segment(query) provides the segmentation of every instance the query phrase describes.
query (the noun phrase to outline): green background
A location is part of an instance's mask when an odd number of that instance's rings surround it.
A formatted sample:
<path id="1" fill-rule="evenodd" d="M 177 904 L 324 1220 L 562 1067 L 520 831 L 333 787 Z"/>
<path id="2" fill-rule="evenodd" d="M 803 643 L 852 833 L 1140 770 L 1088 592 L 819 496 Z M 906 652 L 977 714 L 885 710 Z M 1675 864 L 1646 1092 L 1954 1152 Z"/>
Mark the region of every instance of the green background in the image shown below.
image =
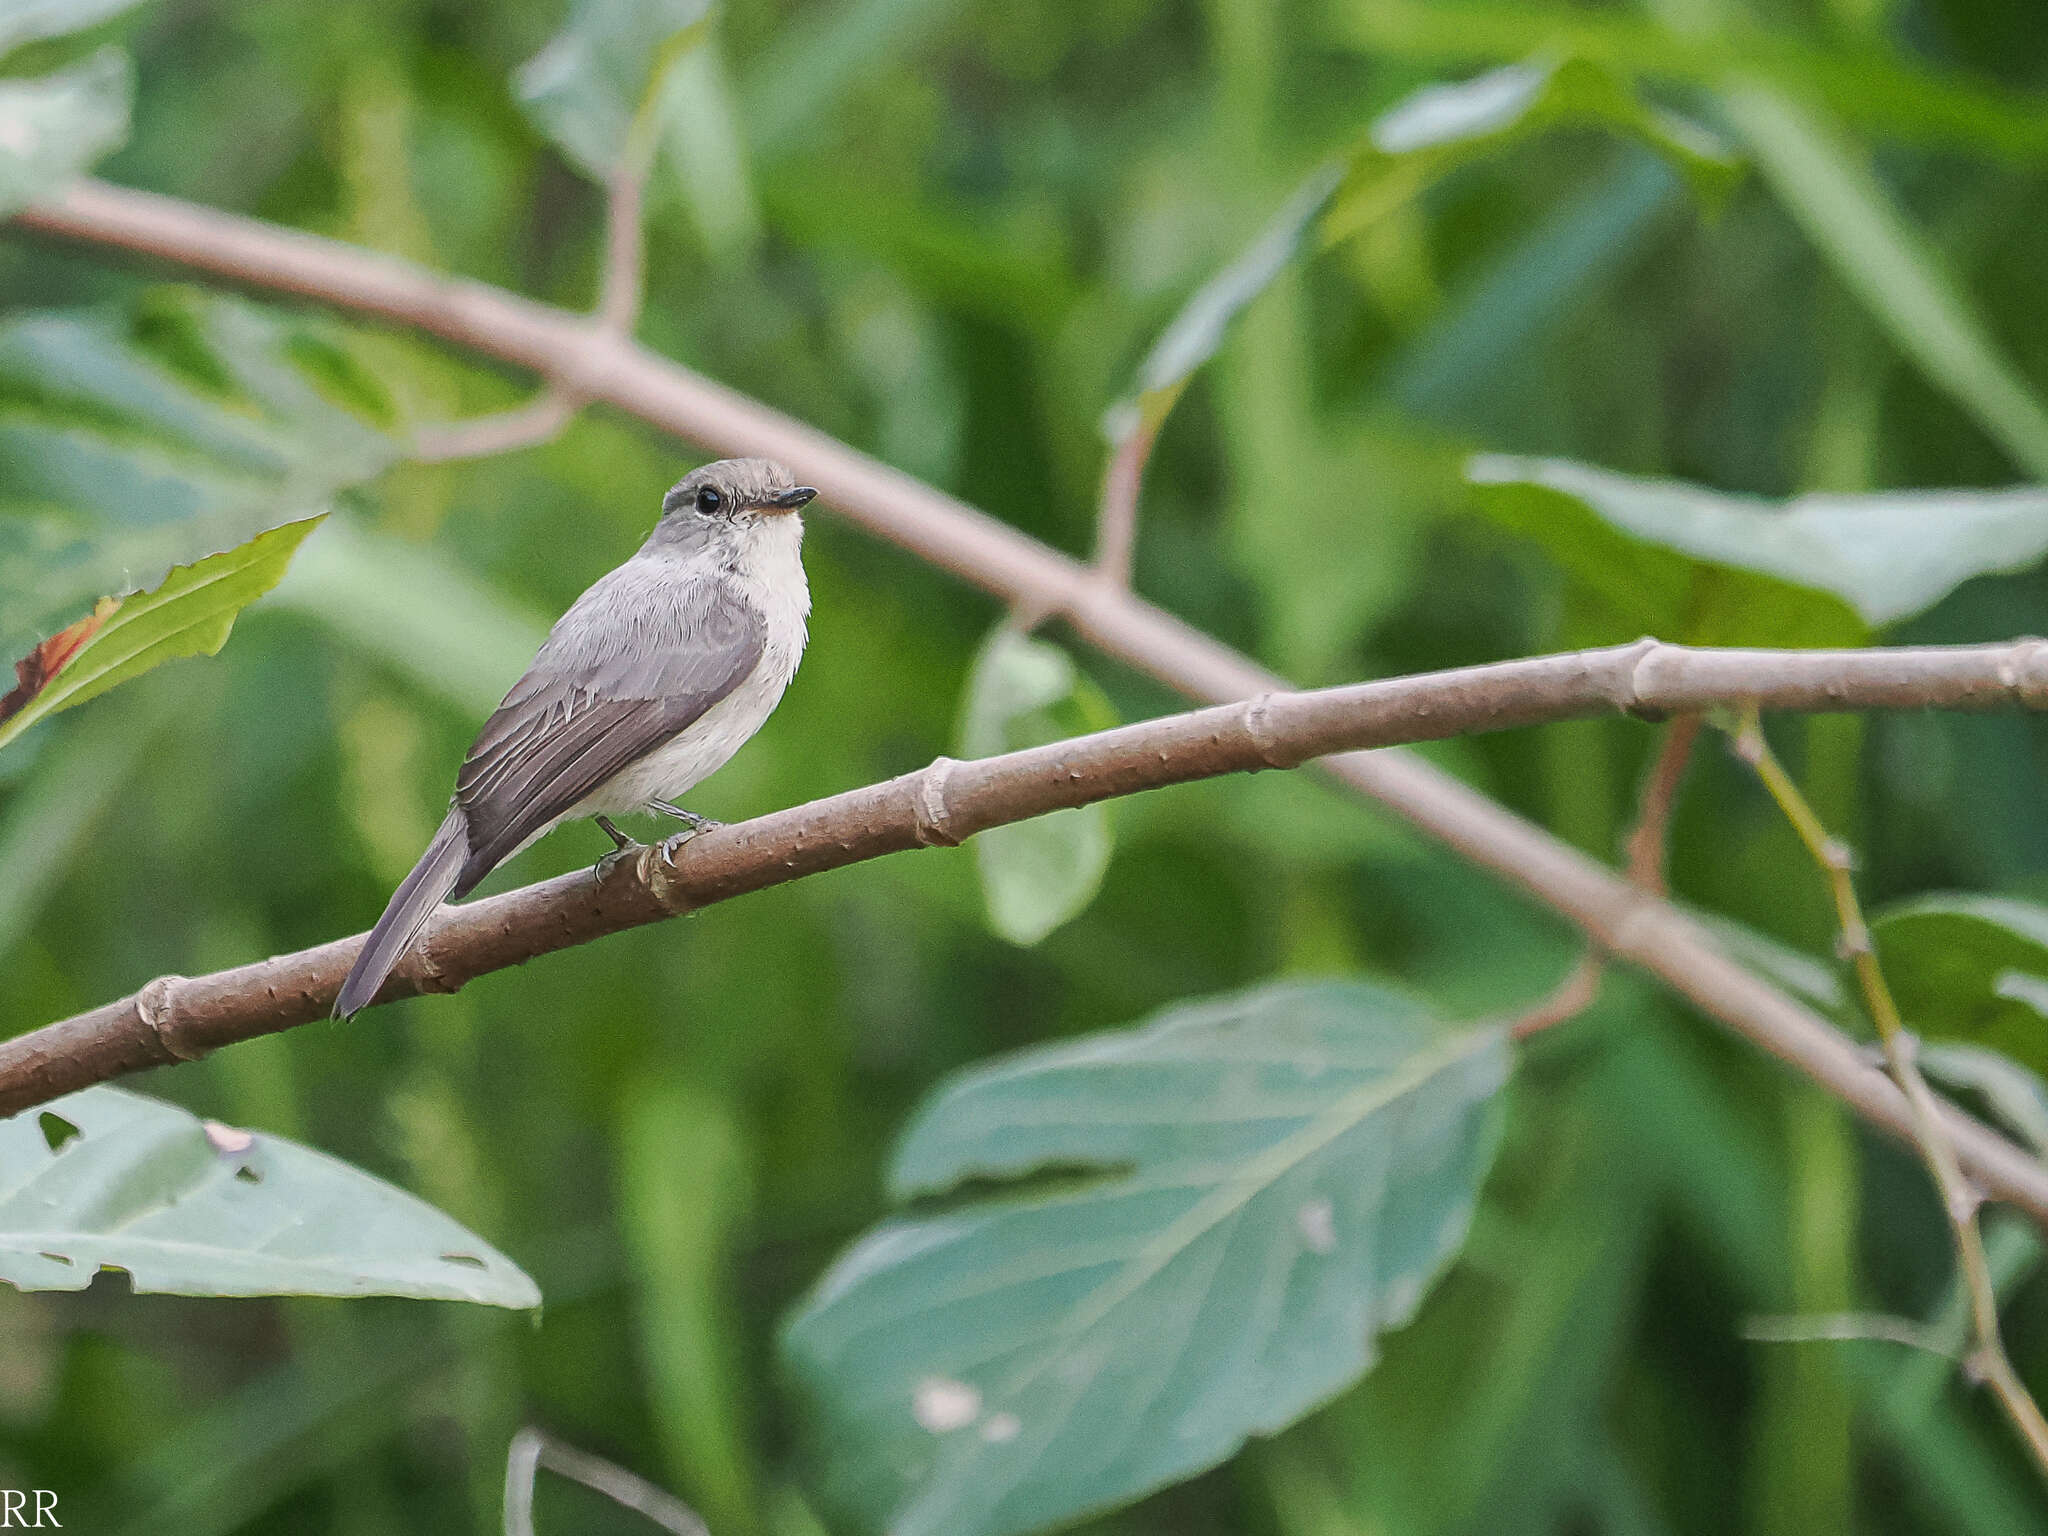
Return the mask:
<path id="1" fill-rule="evenodd" d="M 1454 1019 L 1525 1004 L 1572 963 L 1571 935 L 1454 859 L 1303 774 L 1169 790 L 1113 807 L 1116 851 L 1094 904 L 1034 949 L 991 936 L 969 850 L 919 852 L 801 882 L 485 978 L 464 991 L 240 1046 L 142 1085 L 211 1116 L 300 1138 L 415 1190 L 509 1253 L 550 1297 L 540 1321 L 422 1302 L 213 1302 L 0 1293 L 0 1487 L 58 1489 L 67 1530 L 353 1532 L 495 1530 L 506 1441 L 529 1420 L 677 1490 L 724 1535 L 813 1532 L 773 1330 L 834 1255 L 883 1214 L 891 1139 L 948 1069 L 1274 976 L 1360 975 L 1409 985 Z M 1601 25 L 1683 61 L 1699 50 L 1665 25 L 1724 24 L 1821 104 L 2023 379 L 2048 380 L 2048 143 L 1892 94 L 1880 65 L 1936 74 L 2048 115 L 2048 45 L 2037 0 L 1761 0 L 1752 8 L 1494 9 L 1532 34 L 1497 53 L 1450 6 L 1122 0 L 736 0 L 722 16 L 687 155 L 664 158 L 651 189 L 645 341 L 1078 554 L 1090 546 L 1105 411 L 1184 298 L 1241 249 L 1314 167 L 1412 89 Z M 1554 455 L 1756 495 L 2013 484 L 2026 452 L 1915 365 L 1874 234 L 1756 173 L 1710 218 L 1665 164 L 1611 133 L 1566 129 L 1485 157 L 1273 284 L 1177 406 L 1149 471 L 1135 572 L 1140 592 L 1308 684 L 1634 638 L 1636 615 L 1494 519 L 1459 475 L 1468 450 Z M 1511 1086 L 1506 1137 L 1466 1252 L 1365 1384 L 1281 1436 L 1089 1529 L 1136 1533 L 2033 1531 L 2048 1511 L 2000 1421 L 1942 1366 L 1886 1345 L 1751 1342 L 1754 1316 L 1939 1307 L 1949 1268 L 1940 1218 L 1911 1159 L 1640 982 L 1615 977 L 1591 1016 L 1538 1042 Z M 89 1008 L 164 972 L 194 974 L 366 927 L 433 830 L 466 740 L 545 622 L 638 543 L 688 452 L 601 410 L 546 447 L 479 464 L 397 465 L 344 498 L 340 522 L 419 548 L 420 629 L 393 646 L 290 588 L 246 615 L 218 661 L 178 663 L 44 726 L 0 758 L 0 1030 Z M 520 115 L 508 78 L 560 25 L 552 4 L 158 2 L 112 25 L 139 70 L 133 135 L 101 174 L 402 254 L 576 308 L 593 296 L 601 199 Z M 954 746 L 964 680 L 998 607 L 824 511 L 810 516 L 813 649 L 774 722 L 690 803 L 728 821 L 914 768 Z M 1790 722 L 1775 737 L 1827 820 L 1859 846 L 1870 899 L 1957 888 L 2048 898 L 2040 726 L 2017 717 Z M 1822 888 L 1774 811 L 1709 733 L 1674 830 L 1678 893 L 1816 953 L 1832 932 Z M 1431 756 L 1582 848 L 1612 856 L 1654 734 L 1614 720 L 1449 744 Z M 401 335 L 320 321 L 404 424 L 511 405 L 523 386 Z M 0 243 L 0 295 L 11 309 L 179 302 L 138 264 L 9 233 Z M 2048 631 L 2048 584 L 2018 575 L 1972 580 L 1886 639 L 1961 642 Z M 2011 1346 L 2024 1372 L 2048 1376 L 2048 1301 L 2031 1239 L 2005 1229 Z M 579 826 L 522 856 L 494 888 L 591 862 L 606 844 Z M 635 1529 L 592 1495 L 544 1485 L 542 1530 Z M 1175 707 L 1156 686 L 1076 652 L 1125 719 Z M 1741 139 L 1744 119 L 1684 80 L 1656 94 Z"/>

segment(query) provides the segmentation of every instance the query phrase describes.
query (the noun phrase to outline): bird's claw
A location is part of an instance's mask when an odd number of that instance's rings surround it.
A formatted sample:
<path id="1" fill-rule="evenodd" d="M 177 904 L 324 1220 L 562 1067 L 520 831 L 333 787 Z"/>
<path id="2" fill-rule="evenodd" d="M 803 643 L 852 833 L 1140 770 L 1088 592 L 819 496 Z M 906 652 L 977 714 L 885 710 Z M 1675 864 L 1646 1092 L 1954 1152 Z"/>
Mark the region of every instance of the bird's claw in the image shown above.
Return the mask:
<path id="1" fill-rule="evenodd" d="M 675 857 L 682 847 L 704 832 L 723 824 L 707 820 L 701 824 L 688 827 L 664 839 L 660 845 L 660 853 L 663 863 L 672 869 L 675 867 Z"/>
<path id="2" fill-rule="evenodd" d="M 633 857 L 645 846 L 635 841 L 628 841 L 600 858 L 593 867 L 593 872 L 598 879 L 602 880 L 620 863 Z"/>

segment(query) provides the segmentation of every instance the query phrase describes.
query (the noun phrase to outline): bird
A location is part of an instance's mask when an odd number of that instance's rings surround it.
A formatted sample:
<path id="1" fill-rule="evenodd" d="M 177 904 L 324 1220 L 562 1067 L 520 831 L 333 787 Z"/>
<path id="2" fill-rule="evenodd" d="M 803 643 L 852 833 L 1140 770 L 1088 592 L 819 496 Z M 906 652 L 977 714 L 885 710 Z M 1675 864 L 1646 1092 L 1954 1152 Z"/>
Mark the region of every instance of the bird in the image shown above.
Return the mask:
<path id="1" fill-rule="evenodd" d="M 566 820 L 591 817 L 621 851 L 634 845 L 609 818 L 647 810 L 683 820 L 687 837 L 716 824 L 675 801 L 727 762 L 768 720 L 796 672 L 807 641 L 810 598 L 801 555 L 802 509 L 818 495 L 773 460 L 736 457 L 695 468 L 665 494 L 659 519 L 638 552 L 590 586 L 554 625 L 530 666 L 484 724 L 462 762 L 446 818 L 369 933 L 334 1002 L 333 1016 L 347 1018 L 371 1002 L 442 902 L 467 895 L 496 867 Z"/>

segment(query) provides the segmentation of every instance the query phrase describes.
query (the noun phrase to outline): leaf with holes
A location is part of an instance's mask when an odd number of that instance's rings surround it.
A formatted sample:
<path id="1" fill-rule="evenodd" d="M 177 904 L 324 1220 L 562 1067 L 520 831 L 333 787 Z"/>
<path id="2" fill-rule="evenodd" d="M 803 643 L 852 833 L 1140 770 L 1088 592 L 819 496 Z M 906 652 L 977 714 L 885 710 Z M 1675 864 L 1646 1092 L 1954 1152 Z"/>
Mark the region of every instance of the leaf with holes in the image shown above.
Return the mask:
<path id="1" fill-rule="evenodd" d="M 1336 240 L 1355 234 L 1456 169 L 1535 134 L 1569 126 L 1605 127 L 1639 139 L 1669 160 L 1710 207 L 1724 202 L 1742 172 L 1737 157 L 1699 125 L 1644 102 L 1612 72 L 1586 59 L 1535 60 L 1505 66 L 1461 82 L 1427 86 L 1396 104 L 1373 122 L 1365 143 L 1356 151 L 1322 228 L 1325 239 Z"/>
<path id="2" fill-rule="evenodd" d="M 105 48 L 69 68 L 40 77 L 0 79 L 0 216 L 9 215 L 71 181 L 126 141 L 133 90 L 133 72 L 127 56 L 117 48 Z"/>
<path id="3" fill-rule="evenodd" d="M 1481 508 L 1495 521 L 1540 543 L 1550 556 L 1616 609 L 1620 624 L 1696 643 L 1794 645 L 1857 643 L 1866 627 L 1885 626 L 1927 609 L 1972 576 L 2028 568 L 2048 553 L 2048 489 L 1905 491 L 1857 495 L 1809 495 L 1782 502 L 1723 493 L 1680 482 L 1636 478 L 1565 460 L 1482 455 L 1466 467 Z"/>
<path id="4" fill-rule="evenodd" d="M 176 1107 L 110 1087 L 94 1087 L 0 1122 L 0 1279 L 23 1290 L 81 1291 L 103 1269 L 124 1272 L 136 1292 L 207 1296 L 306 1295 L 341 1296 L 390 1295 L 469 1301 L 516 1309 L 536 1308 L 542 1299 L 532 1281 L 503 1254 L 414 1196 L 326 1155 L 282 1139 L 205 1122 Z"/>
<path id="5" fill-rule="evenodd" d="M 123 598 L 103 598 L 91 613 L 40 644 L 16 663 L 16 686 L 0 699 L 0 747 L 43 717 L 85 701 L 166 661 L 179 657 L 219 652 L 241 610 L 276 584 L 299 545 L 325 515 L 269 530 L 242 546 L 175 569 L 156 590 Z"/>
<path id="6" fill-rule="evenodd" d="M 16 655 L 34 638 L 78 617 L 103 593 L 155 585 L 172 566 L 242 543 L 261 531 L 325 509 L 337 491 L 373 477 L 394 459 L 395 443 L 379 428 L 389 403 L 323 324 L 223 298 L 158 289 L 130 308 L 16 313 L 0 323 L 0 640 Z"/>
<path id="7" fill-rule="evenodd" d="M 652 155 L 663 86 L 672 67 L 703 34 L 712 14 L 711 0 L 571 0 L 569 16 L 563 30 L 519 70 L 515 82 L 518 98 L 537 128 L 556 144 L 573 163 L 596 180 L 605 182 L 628 157 Z"/>
<path id="8" fill-rule="evenodd" d="M 1465 1236 L 1496 1139 L 1496 1103 L 1510 1066 L 1503 1030 L 1446 1031 L 1407 996 L 1358 982 L 1286 983 L 1170 1009 L 1144 1026 L 1034 1049 L 964 1073 L 926 1100 L 897 1149 L 890 1180 L 897 1199 L 960 1193 L 961 1204 L 883 1223 L 837 1262 L 786 1326 L 782 1351 L 822 1442 L 822 1490 L 860 1528 L 907 1536 L 996 1536 L 1062 1524 L 1216 1465 L 1252 1435 L 1272 1434 L 1346 1388 L 1374 1363 L 1378 1334 L 1406 1323 Z"/>
<path id="9" fill-rule="evenodd" d="M 1960 893 L 1921 896 L 1875 913 L 1870 926 L 1885 973 L 1908 1027 L 1927 1038 L 1965 1041 L 1999 1051 L 2038 1073 L 2048 1073 L 2048 907 L 2018 898 Z"/>
<path id="10" fill-rule="evenodd" d="M 991 928 L 1010 943 L 1034 945 L 1088 906 L 1099 887 L 1113 850 L 1108 806 L 1095 803 L 983 831 L 973 842 Z M 1112 727 L 1118 722 L 1112 705 L 1059 647 L 1018 634 L 1004 626 L 991 635 L 972 665 L 959 733 L 961 755 L 974 759 L 1024 749 Z"/>

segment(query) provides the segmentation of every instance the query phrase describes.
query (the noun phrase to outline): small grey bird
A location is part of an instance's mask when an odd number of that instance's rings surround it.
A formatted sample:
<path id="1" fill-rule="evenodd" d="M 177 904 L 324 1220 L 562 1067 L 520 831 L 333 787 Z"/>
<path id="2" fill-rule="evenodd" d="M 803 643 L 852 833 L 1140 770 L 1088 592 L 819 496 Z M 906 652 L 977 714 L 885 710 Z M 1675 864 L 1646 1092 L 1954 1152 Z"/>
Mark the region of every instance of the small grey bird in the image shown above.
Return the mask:
<path id="1" fill-rule="evenodd" d="M 767 721 L 792 678 L 805 647 L 810 600 L 801 555 L 801 509 L 818 494 L 765 458 L 714 462 L 690 473 L 665 495 L 660 521 L 638 552 L 589 588 L 556 623 L 532 664 L 480 731 L 462 764 L 449 813 L 420 860 L 392 896 L 339 991 L 333 1013 L 345 1018 L 370 1003 L 441 902 L 466 895 L 494 868 L 566 819 L 591 816 L 621 850 L 631 844 L 608 816 L 650 810 L 680 818 L 694 831 L 713 824 L 672 802 L 724 764 Z"/>

